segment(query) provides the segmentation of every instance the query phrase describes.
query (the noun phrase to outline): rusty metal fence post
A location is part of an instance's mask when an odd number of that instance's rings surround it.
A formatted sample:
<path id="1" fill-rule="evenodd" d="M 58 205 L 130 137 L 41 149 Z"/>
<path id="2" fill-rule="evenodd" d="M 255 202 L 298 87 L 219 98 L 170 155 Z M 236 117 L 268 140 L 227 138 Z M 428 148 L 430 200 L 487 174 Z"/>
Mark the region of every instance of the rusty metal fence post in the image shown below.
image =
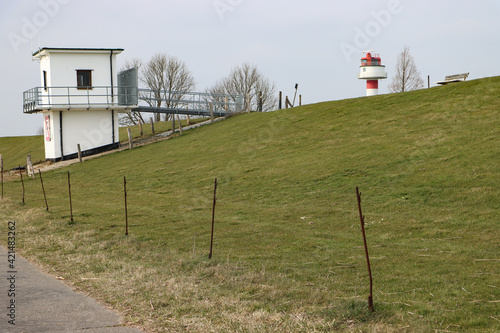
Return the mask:
<path id="1" fill-rule="evenodd" d="M 213 258 L 212 257 L 213 240 L 214 232 L 214 219 L 216 200 L 217 181 L 217 178 L 215 178 L 214 189 L 213 204 L 212 219 L 211 238 L 210 248 L 209 259 Z"/>
<path id="2" fill-rule="evenodd" d="M 358 206 L 359 213 L 363 238 L 364 243 L 365 253 L 367 263 L 369 278 L 369 282 L 370 284 L 369 289 L 368 304 L 368 308 L 373 312 L 374 310 L 372 292 L 372 277 L 370 264 L 368 251 L 366 238 L 364 226 L 364 217 L 362 213 L 361 204 L 361 195 L 357 186 L 356 187 L 356 191 Z"/>

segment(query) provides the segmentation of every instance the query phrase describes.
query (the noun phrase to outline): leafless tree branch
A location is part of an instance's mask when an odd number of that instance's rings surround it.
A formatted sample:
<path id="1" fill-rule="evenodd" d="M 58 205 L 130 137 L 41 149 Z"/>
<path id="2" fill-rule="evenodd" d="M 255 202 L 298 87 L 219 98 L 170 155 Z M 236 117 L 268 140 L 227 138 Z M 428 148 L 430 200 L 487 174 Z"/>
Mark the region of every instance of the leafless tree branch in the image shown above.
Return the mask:
<path id="1" fill-rule="evenodd" d="M 275 94 L 276 89 L 274 84 L 266 78 L 258 71 L 257 66 L 245 63 L 232 69 L 229 75 L 219 81 L 213 86 L 206 91 L 213 94 L 228 94 L 233 102 L 237 102 L 237 95 L 243 96 L 244 110 L 247 110 L 247 103 L 246 96 L 249 95 L 250 99 L 249 101 L 251 110 L 258 110 L 259 96 L 262 92 L 262 111 L 268 111 L 272 110 L 276 107 L 277 101 Z"/>
<path id="2" fill-rule="evenodd" d="M 424 84 L 423 80 L 420 73 L 417 68 L 413 57 L 410 53 L 408 46 L 405 46 L 402 52 L 399 54 L 396 65 L 396 73 L 393 77 L 391 82 L 389 86 L 389 90 L 394 93 L 395 92 L 402 92 L 414 90 L 422 88 Z"/>

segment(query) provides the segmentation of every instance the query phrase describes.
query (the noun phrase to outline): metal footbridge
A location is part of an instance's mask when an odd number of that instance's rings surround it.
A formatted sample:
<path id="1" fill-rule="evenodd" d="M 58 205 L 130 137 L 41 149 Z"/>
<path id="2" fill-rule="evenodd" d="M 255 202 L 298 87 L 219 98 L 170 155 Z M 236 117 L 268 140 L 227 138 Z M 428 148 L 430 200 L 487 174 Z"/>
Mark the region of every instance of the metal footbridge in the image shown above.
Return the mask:
<path id="1" fill-rule="evenodd" d="M 238 95 L 234 96 L 226 94 L 215 94 L 199 92 L 184 92 L 162 91 L 156 91 L 148 89 L 139 89 L 139 105 L 131 111 L 145 112 L 193 115 L 222 117 L 232 113 L 243 111 L 243 95 Z"/>

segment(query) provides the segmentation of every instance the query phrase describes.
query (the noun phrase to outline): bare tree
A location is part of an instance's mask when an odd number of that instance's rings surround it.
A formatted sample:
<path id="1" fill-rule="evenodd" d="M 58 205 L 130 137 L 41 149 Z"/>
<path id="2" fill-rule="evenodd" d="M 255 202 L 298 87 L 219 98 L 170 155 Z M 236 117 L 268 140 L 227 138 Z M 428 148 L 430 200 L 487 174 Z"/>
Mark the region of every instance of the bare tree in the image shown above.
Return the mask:
<path id="1" fill-rule="evenodd" d="M 167 65 L 165 57 L 160 54 L 156 54 L 141 68 L 140 75 L 140 80 L 146 88 L 150 90 L 153 96 L 147 96 L 143 95 L 138 97 L 144 100 L 152 107 L 161 107 L 162 103 L 162 96 L 161 91 L 164 86 L 164 79 Z M 161 120 L 161 115 L 158 113 L 154 113 L 154 121 L 156 122 Z"/>
<path id="2" fill-rule="evenodd" d="M 163 106 L 170 108 L 174 108 L 179 106 L 180 100 L 185 93 L 195 88 L 195 82 L 191 73 L 185 63 L 174 57 L 161 53 L 154 55 L 150 61 L 142 68 L 141 75 L 141 82 L 149 89 L 153 91 L 154 95 L 154 100 L 150 99 L 146 101 L 152 106 L 158 107 Z M 155 121 L 160 121 L 160 114 L 155 114 Z M 169 115 L 165 115 L 165 120 L 168 120 Z"/>
<path id="3" fill-rule="evenodd" d="M 413 57 L 408 50 L 410 50 L 408 46 L 405 46 L 402 52 L 399 54 L 396 65 L 396 75 L 393 77 L 389 87 L 390 92 L 402 92 L 414 90 L 419 89 L 423 87 L 424 83 L 420 73 L 417 68 Z"/>
<path id="4" fill-rule="evenodd" d="M 272 83 L 260 73 L 255 65 L 245 63 L 232 69 L 229 75 L 216 83 L 217 84 L 206 90 L 213 94 L 227 94 L 231 96 L 232 102 L 238 103 L 237 96 L 244 96 L 244 105 L 243 109 L 247 109 L 247 95 L 249 96 L 250 110 L 259 110 L 259 96 L 262 95 L 262 111 L 268 111 L 272 110 L 276 107 L 277 101 L 275 94 L 276 89 L 274 83 Z"/>

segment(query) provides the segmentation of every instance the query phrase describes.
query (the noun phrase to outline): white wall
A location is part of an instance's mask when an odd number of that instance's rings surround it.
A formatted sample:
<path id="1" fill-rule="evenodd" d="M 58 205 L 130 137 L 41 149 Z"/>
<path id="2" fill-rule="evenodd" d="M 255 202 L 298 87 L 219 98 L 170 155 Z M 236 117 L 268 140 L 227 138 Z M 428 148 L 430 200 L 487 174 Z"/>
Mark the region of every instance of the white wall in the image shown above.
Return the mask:
<path id="1" fill-rule="evenodd" d="M 62 122 L 63 152 L 64 156 L 79 152 L 76 145 L 80 144 L 81 150 L 84 151 L 112 144 L 119 141 L 118 112 L 109 110 L 103 111 L 72 111 L 62 110 Z M 50 117 L 50 127 L 51 141 L 46 141 L 47 135 L 46 128 L 44 125 L 45 159 L 58 159 L 62 157 L 61 153 L 60 120 L 60 111 L 43 112 L 44 120 L 47 115 Z M 113 117 L 114 119 L 114 133 L 115 137 L 113 143 Z"/>
<path id="2" fill-rule="evenodd" d="M 80 144 L 82 152 L 83 151 L 111 144 L 113 143 L 112 132 L 112 111 L 79 111 L 77 112 L 63 112 L 63 143 L 64 155 L 77 153 L 77 144 Z M 118 136 L 117 128 L 117 119 L 115 119 L 115 135 Z"/>
<path id="3" fill-rule="evenodd" d="M 98 87 L 117 85 L 117 74 L 116 55 L 121 52 L 114 50 L 110 62 L 111 51 L 107 50 L 69 50 L 65 51 L 61 50 L 48 50 L 40 58 L 40 72 L 41 82 L 40 86 L 43 86 L 43 70 L 47 71 L 47 85 L 52 88 L 47 93 L 43 92 L 43 104 L 57 104 L 61 105 L 68 104 L 68 92 L 73 96 L 85 96 L 71 99 L 71 104 L 79 103 L 84 104 L 88 102 L 87 93 L 91 96 L 90 101 L 93 103 L 100 103 L 105 104 L 111 101 L 105 97 L 92 98 L 93 95 L 111 95 L 111 92 Z M 93 89 L 88 91 L 84 89 L 76 89 L 77 83 L 77 70 L 81 69 L 91 70 Z M 75 87 L 69 90 L 67 89 L 59 89 L 54 87 Z M 51 95 L 50 102 L 47 98 L 47 94 Z M 112 70 L 113 80 L 111 78 L 111 66 Z M 61 97 L 55 97 L 58 95 L 64 95 Z"/>
<path id="4" fill-rule="evenodd" d="M 53 51 L 49 53 L 50 69 L 48 73 L 51 86 L 77 86 L 76 73 L 76 69 L 89 69 L 93 70 L 92 77 L 92 82 L 93 86 L 111 86 L 110 59 L 111 51 L 75 51 L 71 50 L 66 52 L 60 51 Z M 114 51 L 112 59 L 114 81 L 116 79 L 117 73 L 116 57 L 117 51 Z M 114 85 L 118 84 L 115 81 Z"/>

